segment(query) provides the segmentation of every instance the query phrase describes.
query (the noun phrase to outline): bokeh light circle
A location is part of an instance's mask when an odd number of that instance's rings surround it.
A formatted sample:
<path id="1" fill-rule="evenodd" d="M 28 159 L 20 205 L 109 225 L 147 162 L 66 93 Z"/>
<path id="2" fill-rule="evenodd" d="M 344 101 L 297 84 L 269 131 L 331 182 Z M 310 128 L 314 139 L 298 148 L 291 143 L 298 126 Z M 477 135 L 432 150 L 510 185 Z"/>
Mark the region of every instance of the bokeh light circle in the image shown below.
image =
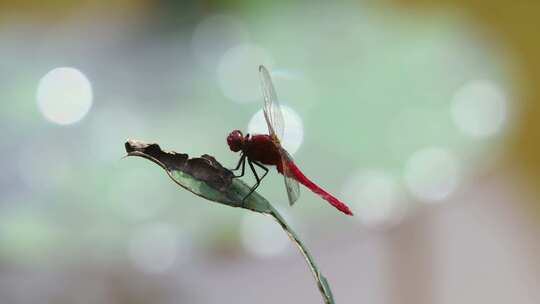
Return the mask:
<path id="1" fill-rule="evenodd" d="M 483 137 L 488 137 L 497 134 L 502 128 L 506 119 L 507 100 L 505 95 L 499 87 L 492 82 L 485 80 L 475 80 L 465 84 L 459 88 L 453 98 L 451 108 L 451 112 L 453 120 L 458 129 L 467 135 L 478 138 Z"/>
<path id="2" fill-rule="evenodd" d="M 343 197 L 346 202 L 350 203 L 356 218 L 368 227 L 375 228 L 392 225 L 399 223 L 404 214 L 405 208 L 403 204 L 400 186 L 396 177 L 391 174 L 381 170 L 364 170 L 358 172 L 349 179 L 345 184 L 343 190 Z"/>
<path id="3" fill-rule="evenodd" d="M 215 68 L 218 64 L 221 57 L 227 50 L 235 46 L 246 42 L 249 36 L 247 27 L 238 20 L 232 16 L 219 14 L 217 15 L 211 15 L 205 18 L 202 22 L 198 24 L 193 33 L 191 47 L 195 57 L 202 66 L 209 68 Z"/>
<path id="4" fill-rule="evenodd" d="M 80 121 L 88 112 L 92 104 L 93 97 L 91 84 L 87 77 L 77 69 L 69 67 L 60 67 L 52 70 L 42 77 L 39 83 L 37 91 L 37 102 L 40 111 L 46 119 L 54 123 L 62 125 L 68 125 Z"/>
<path id="5" fill-rule="evenodd" d="M 176 261 L 179 249 L 182 246 L 184 254 L 189 251 L 190 243 L 185 241 L 180 243 L 175 227 L 166 223 L 152 223 L 146 225 L 139 229 L 130 241 L 128 249 L 130 257 L 135 266 L 145 273 L 162 273 L 170 269 Z"/>
<path id="6" fill-rule="evenodd" d="M 261 100 L 261 90 L 258 66 L 262 64 L 268 67 L 271 65 L 272 61 L 270 54 L 259 46 L 248 44 L 242 44 L 229 49 L 222 57 L 217 70 L 217 74 L 219 86 L 226 97 L 235 102 L 242 103 L 248 103 Z"/>
<path id="7" fill-rule="evenodd" d="M 287 237 L 280 227 L 271 218 L 257 214 L 246 214 L 243 218 L 241 226 L 241 240 L 244 247 L 247 251 L 256 256 L 263 257 L 269 257 L 278 255 L 284 252 L 289 246 Z"/>
<path id="8" fill-rule="evenodd" d="M 284 137 L 281 139 L 283 147 L 292 155 L 299 149 L 303 141 L 304 131 L 303 122 L 300 116 L 290 107 L 281 105 L 285 126 Z M 268 134 L 268 129 L 262 108 L 253 115 L 248 124 L 248 132 L 251 134 Z"/>
<path id="9" fill-rule="evenodd" d="M 409 159 L 406 164 L 404 174 L 404 179 L 407 187 L 413 196 L 423 202 L 429 203 L 442 201 L 455 191 L 458 185 L 459 181 L 460 166 L 457 158 L 449 150 L 438 147 L 430 147 L 415 152 Z"/>

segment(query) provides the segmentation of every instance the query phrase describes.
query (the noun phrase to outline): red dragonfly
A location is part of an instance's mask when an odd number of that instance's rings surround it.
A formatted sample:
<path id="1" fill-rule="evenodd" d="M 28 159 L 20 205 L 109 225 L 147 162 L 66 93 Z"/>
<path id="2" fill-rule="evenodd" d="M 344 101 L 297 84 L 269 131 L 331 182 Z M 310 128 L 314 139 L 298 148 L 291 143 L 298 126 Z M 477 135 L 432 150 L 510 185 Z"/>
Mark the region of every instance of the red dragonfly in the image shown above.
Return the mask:
<path id="1" fill-rule="evenodd" d="M 241 174 L 235 177 L 240 177 L 244 175 L 246 160 L 249 165 L 256 179 L 256 183 L 250 190 L 246 198 L 259 186 L 262 180 L 267 174 L 269 170 L 265 165 L 272 165 L 276 166 L 277 171 L 283 175 L 290 205 L 293 205 L 299 197 L 300 192 L 298 183 L 302 184 L 309 189 L 323 198 L 340 211 L 348 215 L 353 215 L 348 206 L 318 186 L 306 177 L 296 165 L 291 156 L 281 145 L 280 138 L 282 138 L 284 133 L 284 119 L 270 75 L 267 69 L 261 65 L 259 69 L 264 100 L 264 115 L 268 128 L 269 134 L 256 134 L 252 135 L 248 134 L 244 136 L 240 130 L 234 130 L 227 136 L 227 142 L 230 148 L 233 152 L 237 152 L 241 151 L 241 157 L 234 171 L 241 169 Z M 266 172 L 260 178 L 255 169 L 254 164 Z"/>

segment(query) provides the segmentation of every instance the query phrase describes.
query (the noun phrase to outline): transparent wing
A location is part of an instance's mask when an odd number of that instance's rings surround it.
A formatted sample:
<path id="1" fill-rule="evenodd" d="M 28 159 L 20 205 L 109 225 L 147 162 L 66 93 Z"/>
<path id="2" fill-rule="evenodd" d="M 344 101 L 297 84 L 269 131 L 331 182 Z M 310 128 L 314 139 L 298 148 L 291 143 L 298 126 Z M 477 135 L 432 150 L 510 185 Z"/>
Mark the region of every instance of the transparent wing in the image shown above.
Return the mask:
<path id="1" fill-rule="evenodd" d="M 294 175 L 289 168 L 288 164 L 289 162 L 294 163 L 292 158 L 289 153 L 282 148 L 281 150 L 282 160 L 282 164 L 284 180 L 290 205 L 292 206 L 299 198 L 300 194 L 299 182 L 293 178 Z"/>
<path id="2" fill-rule="evenodd" d="M 259 71 L 261 79 L 261 86 L 264 99 L 264 115 L 268 126 L 269 134 L 272 135 L 276 135 L 280 141 L 283 137 L 284 131 L 284 120 L 276 92 L 271 79 L 270 75 L 268 71 L 263 65 L 259 66 Z"/>
<path id="3" fill-rule="evenodd" d="M 276 92 L 269 73 L 265 67 L 261 65 L 259 69 L 261 80 L 261 84 L 264 100 L 264 114 L 270 135 L 274 135 L 281 140 L 284 134 L 284 120 Z M 284 180 L 290 205 L 292 205 L 298 200 L 300 193 L 299 184 L 297 180 L 293 178 L 294 174 L 290 170 L 287 164 L 294 161 L 293 160 L 289 153 L 282 148 L 281 147 L 282 164 Z"/>

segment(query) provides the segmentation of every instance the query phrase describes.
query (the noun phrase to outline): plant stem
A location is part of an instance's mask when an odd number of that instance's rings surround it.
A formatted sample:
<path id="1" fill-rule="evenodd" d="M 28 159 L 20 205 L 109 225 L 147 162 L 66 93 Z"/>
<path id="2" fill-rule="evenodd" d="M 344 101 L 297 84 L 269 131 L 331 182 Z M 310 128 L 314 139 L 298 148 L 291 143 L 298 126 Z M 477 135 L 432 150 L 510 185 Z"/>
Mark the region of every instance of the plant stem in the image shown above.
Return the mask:
<path id="1" fill-rule="evenodd" d="M 326 279 L 322 274 L 315 263 L 315 262 L 307 249 L 291 227 L 290 227 L 282 216 L 273 208 L 269 214 L 273 217 L 287 234 L 290 240 L 294 242 L 304 257 L 315 279 L 325 304 L 335 304 L 331 290 L 329 285 Z"/>

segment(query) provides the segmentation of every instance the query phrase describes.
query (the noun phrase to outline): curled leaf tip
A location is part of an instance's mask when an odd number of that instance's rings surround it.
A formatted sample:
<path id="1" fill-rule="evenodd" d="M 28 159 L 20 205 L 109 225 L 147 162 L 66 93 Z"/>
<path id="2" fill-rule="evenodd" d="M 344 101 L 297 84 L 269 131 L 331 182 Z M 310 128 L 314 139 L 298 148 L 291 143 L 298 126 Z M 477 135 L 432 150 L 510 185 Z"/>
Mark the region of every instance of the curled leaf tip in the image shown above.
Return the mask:
<path id="1" fill-rule="evenodd" d="M 249 192 L 250 187 L 238 179 L 234 179 L 234 174 L 223 166 L 211 155 L 205 154 L 200 157 L 189 158 L 188 154 L 173 152 L 175 151 L 163 151 L 157 143 L 146 143 L 141 140 L 126 140 L 125 147 L 128 156 L 137 156 L 145 158 L 161 166 L 172 180 L 184 188 L 197 195 L 212 201 L 235 207 L 240 207 L 254 211 L 264 213 L 269 213 L 271 208 L 268 202 L 255 192 L 248 197 L 246 197 Z"/>

